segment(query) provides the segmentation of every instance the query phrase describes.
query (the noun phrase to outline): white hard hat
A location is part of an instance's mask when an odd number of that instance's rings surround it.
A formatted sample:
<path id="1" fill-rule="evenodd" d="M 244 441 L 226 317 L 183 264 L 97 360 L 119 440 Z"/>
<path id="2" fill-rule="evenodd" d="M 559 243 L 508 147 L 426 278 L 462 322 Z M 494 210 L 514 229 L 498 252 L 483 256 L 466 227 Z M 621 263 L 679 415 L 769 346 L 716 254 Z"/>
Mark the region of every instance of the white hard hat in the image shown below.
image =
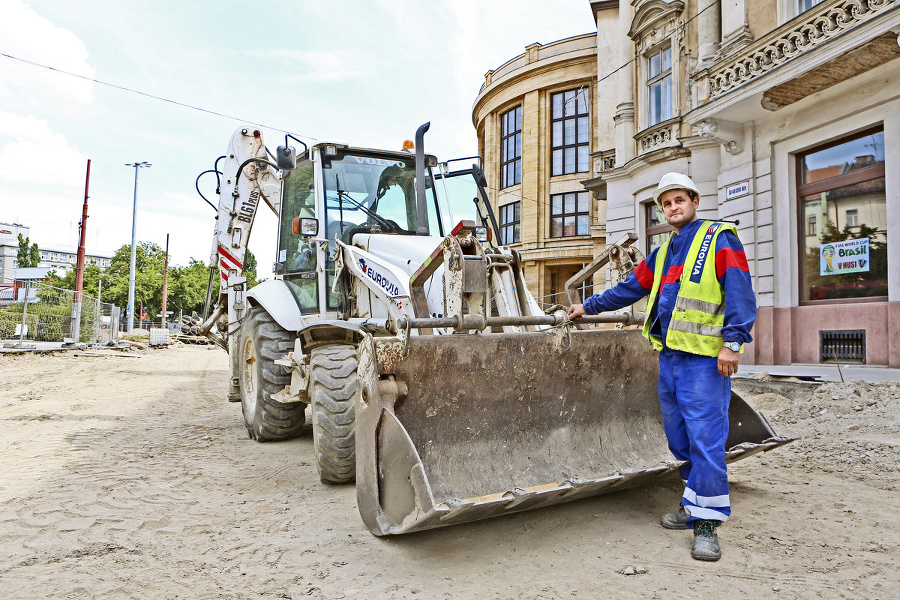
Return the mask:
<path id="1" fill-rule="evenodd" d="M 664 175 L 661 179 L 656 190 L 653 192 L 653 200 L 660 206 L 660 196 L 665 192 L 670 190 L 681 189 L 694 192 L 698 196 L 700 195 L 694 182 L 687 176 L 681 173 L 671 172 Z"/>

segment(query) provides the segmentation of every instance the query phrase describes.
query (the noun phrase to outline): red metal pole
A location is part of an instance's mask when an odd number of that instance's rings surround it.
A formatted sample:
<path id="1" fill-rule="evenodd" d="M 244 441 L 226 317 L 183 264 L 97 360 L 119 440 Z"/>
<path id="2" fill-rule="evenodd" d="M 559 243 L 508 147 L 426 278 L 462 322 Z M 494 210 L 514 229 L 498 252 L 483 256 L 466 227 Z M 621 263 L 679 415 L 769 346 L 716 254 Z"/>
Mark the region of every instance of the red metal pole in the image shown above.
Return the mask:
<path id="1" fill-rule="evenodd" d="M 88 197 L 90 170 L 91 161 L 88 158 L 86 177 L 82 219 L 80 227 L 80 242 L 78 250 L 77 259 L 74 302 L 80 302 L 83 285 L 83 279 L 85 263 L 86 243 L 86 221 L 88 217 Z"/>
<path id="2" fill-rule="evenodd" d="M 164 278 L 162 296 L 161 321 L 164 329 L 166 325 L 167 291 L 168 261 L 169 239 L 169 234 L 167 234 L 166 248 L 164 268 Z"/>
<path id="3" fill-rule="evenodd" d="M 80 340 L 80 330 L 83 280 L 85 259 L 86 231 L 86 222 L 88 215 L 88 197 L 90 170 L 90 159 L 88 159 L 87 164 L 84 201 L 82 218 L 80 224 L 80 241 L 77 256 L 76 274 L 70 325 L 70 335 L 73 342 L 77 344 Z"/>

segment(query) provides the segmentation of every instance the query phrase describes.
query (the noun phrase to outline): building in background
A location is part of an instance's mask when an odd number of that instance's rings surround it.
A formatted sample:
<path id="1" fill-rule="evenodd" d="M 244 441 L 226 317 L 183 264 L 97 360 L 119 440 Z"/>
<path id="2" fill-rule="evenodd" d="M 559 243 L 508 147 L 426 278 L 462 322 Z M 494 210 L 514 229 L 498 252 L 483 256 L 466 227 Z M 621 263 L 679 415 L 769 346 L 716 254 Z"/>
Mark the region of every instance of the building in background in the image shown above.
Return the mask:
<path id="1" fill-rule="evenodd" d="M 596 125 L 611 107 L 595 95 L 598 67 L 597 34 L 587 34 L 546 45 L 534 44 L 526 48 L 526 53 L 487 73 L 485 83 L 475 102 L 474 119 L 479 141 L 479 152 L 484 158 L 491 199 L 501 231 L 501 243 L 512 245 L 521 253 L 526 280 L 542 305 L 566 304 L 563 284 L 605 246 L 605 206 L 598 195 L 586 189 L 581 182 L 591 176 L 597 156 L 594 150 L 609 142 Z"/>
<path id="2" fill-rule="evenodd" d="M 48 266 L 60 271 L 68 270 L 70 268 L 74 268 L 77 264 L 77 255 L 78 249 L 66 246 L 46 246 L 40 248 L 40 253 L 41 259 L 40 266 Z M 91 253 L 85 255 L 85 264 L 89 266 L 92 262 L 102 269 L 109 267 L 111 263 L 112 256 L 107 254 Z"/>
<path id="3" fill-rule="evenodd" d="M 758 364 L 818 363 L 839 360 L 900 367 L 900 224 L 900 12 L 897 0 L 673 0 L 591 1 L 597 31 L 543 46 L 537 44 L 488 75 L 472 109 L 481 151 L 504 238 L 520 250 L 530 286 L 557 301 L 566 275 L 626 232 L 638 233 L 640 249 L 647 253 L 664 241 L 670 230 L 652 201 L 652 192 L 664 172 L 677 171 L 690 175 L 701 191 L 700 218 L 737 221 L 758 296 L 759 315 L 745 359 Z"/>
<path id="4" fill-rule="evenodd" d="M 29 228 L 20 224 L 0 223 L 0 285 L 5 284 L 12 284 L 14 277 L 14 271 L 18 266 L 17 262 L 18 248 L 18 236 L 20 233 L 24 237 L 29 237 Z"/>
<path id="5" fill-rule="evenodd" d="M 10 284 L 19 277 L 17 273 L 19 266 L 17 261 L 18 249 L 18 235 L 20 234 L 25 238 L 30 238 L 30 228 L 20 224 L 12 224 L 0 223 L 0 284 Z M 38 267 L 45 267 L 60 273 L 76 266 L 78 247 L 62 246 L 39 246 L 40 260 Z M 85 265 L 89 265 L 93 262 L 102 269 L 110 266 L 112 255 L 94 252 L 86 255 Z"/>

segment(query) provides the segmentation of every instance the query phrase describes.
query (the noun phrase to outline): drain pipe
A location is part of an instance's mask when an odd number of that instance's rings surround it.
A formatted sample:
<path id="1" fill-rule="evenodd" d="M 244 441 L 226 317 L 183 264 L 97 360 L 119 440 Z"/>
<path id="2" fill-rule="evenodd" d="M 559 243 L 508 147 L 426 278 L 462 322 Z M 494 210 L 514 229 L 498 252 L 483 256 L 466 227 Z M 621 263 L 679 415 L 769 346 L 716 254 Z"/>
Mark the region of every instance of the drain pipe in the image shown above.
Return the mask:
<path id="1" fill-rule="evenodd" d="M 424 236 L 428 236 L 428 228 L 427 205 L 425 195 L 425 168 L 424 145 L 424 135 L 428 130 L 430 126 L 430 121 L 418 127 L 415 136 L 416 167 L 416 189 L 417 211 L 417 228 L 416 235 Z"/>

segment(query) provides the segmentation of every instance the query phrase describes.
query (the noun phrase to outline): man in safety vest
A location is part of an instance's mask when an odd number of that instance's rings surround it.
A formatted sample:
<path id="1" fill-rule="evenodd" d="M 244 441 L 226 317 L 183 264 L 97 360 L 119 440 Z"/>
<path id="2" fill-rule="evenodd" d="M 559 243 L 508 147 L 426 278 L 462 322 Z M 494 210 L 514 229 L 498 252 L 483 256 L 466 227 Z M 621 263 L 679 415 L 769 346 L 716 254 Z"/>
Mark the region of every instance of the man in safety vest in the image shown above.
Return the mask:
<path id="1" fill-rule="evenodd" d="M 731 515 L 725 458 L 731 385 L 730 376 L 737 372 L 742 345 L 752 340 L 750 332 L 756 317 L 756 303 L 746 258 L 734 225 L 697 219 L 699 193 L 692 179 L 678 172 L 664 175 L 653 195 L 675 233 L 660 247 L 654 250 L 623 282 L 568 309 L 569 319 L 624 308 L 649 295 L 644 334 L 660 352 L 658 390 L 669 448 L 677 459 L 691 461 L 680 470 L 686 484 L 680 509 L 661 518 L 663 528 L 694 530 L 692 555 L 695 559 L 714 561 L 722 556 L 715 528 Z"/>

